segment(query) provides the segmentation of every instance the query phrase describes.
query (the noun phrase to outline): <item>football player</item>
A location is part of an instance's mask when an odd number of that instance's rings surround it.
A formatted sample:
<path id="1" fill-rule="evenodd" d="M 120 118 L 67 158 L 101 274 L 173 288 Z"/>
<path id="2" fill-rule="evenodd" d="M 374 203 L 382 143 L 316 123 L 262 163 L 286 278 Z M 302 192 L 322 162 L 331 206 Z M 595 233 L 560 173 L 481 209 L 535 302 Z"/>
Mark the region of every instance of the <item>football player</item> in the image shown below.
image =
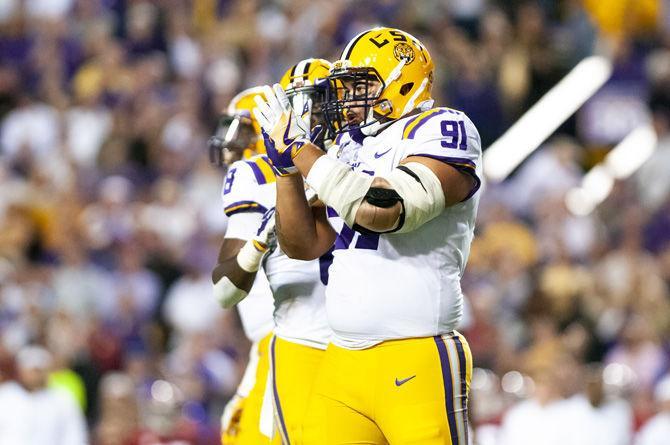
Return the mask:
<path id="1" fill-rule="evenodd" d="M 220 119 L 215 134 L 209 141 L 210 160 L 215 164 L 227 168 L 222 194 L 224 211 L 228 218 L 227 228 L 218 259 L 219 265 L 212 271 L 215 284 L 220 279 L 224 265 L 233 262 L 240 253 L 257 236 L 256 229 L 258 222 L 267 209 L 265 204 L 256 199 L 253 184 L 274 183 L 274 175 L 266 157 L 261 154 L 265 151 L 260 128 L 251 111 L 254 106 L 253 97 L 263 92 L 257 87 L 242 91 L 232 99 L 227 111 Z M 272 412 L 270 404 L 266 414 L 265 431 L 261 431 L 261 414 L 270 368 L 269 349 L 274 323 L 272 314 L 274 309 L 271 290 L 265 275 L 251 278 L 247 298 L 237 306 L 245 333 L 252 343 L 248 364 L 235 395 L 223 411 L 221 438 L 224 445 L 232 444 L 239 445 L 270 443 L 272 431 Z"/>
<path id="2" fill-rule="evenodd" d="M 243 187 L 247 203 L 256 203 L 260 207 L 268 209 L 264 216 L 254 212 L 254 220 L 248 219 L 249 226 L 257 228 L 257 234 L 244 244 L 234 259 L 224 261 L 218 266 L 214 276 L 216 292 L 225 307 L 229 307 L 245 299 L 260 267 L 269 281 L 275 304 L 274 319 L 276 324 L 270 345 L 272 397 L 274 404 L 276 434 L 272 443 L 302 443 L 302 430 L 312 386 L 331 335 L 325 313 L 325 293 L 331 256 L 328 249 L 321 258 L 308 261 L 290 259 L 276 246 L 271 237 L 274 230 L 275 178 L 264 178 L 262 182 L 244 164 L 261 160 L 266 163 L 268 158 L 256 156 L 232 165 L 229 174 L 232 191 Z M 300 111 L 300 117 L 308 128 L 323 123 L 322 107 L 325 97 L 325 82 L 330 70 L 330 63 L 321 59 L 306 59 L 291 67 L 282 78 L 281 83 L 293 107 Z M 324 150 L 324 131 L 316 131 L 312 143 Z"/>
<path id="3" fill-rule="evenodd" d="M 390 28 L 375 28 L 357 35 L 345 48 L 340 60 L 334 63 L 329 77 L 331 90 L 324 112 L 333 132 L 348 131 L 358 142 L 357 150 L 339 150 L 337 145 L 326 155 L 309 141 L 307 129 L 300 122 L 280 86 L 265 87 L 265 100 L 257 98 L 256 117 L 272 142 L 266 145 L 272 163 L 293 174 L 277 178 L 277 227 L 280 246 L 289 256 L 306 260 L 319 257 L 336 242 L 327 291 L 327 314 L 333 333 L 315 387 L 313 412 L 325 412 L 323 427 L 305 433 L 307 444 L 370 443 L 467 444 L 467 402 L 473 362 L 466 340 L 455 329 L 462 312 L 463 299 L 460 284 L 473 235 L 482 174 L 480 139 L 477 130 L 465 113 L 447 108 L 433 108 L 431 94 L 434 66 L 429 52 L 419 40 L 404 31 Z M 328 212 L 312 212 L 301 192 L 303 179 L 328 207 Z M 346 223 L 338 234 L 326 220 L 337 216 Z"/>

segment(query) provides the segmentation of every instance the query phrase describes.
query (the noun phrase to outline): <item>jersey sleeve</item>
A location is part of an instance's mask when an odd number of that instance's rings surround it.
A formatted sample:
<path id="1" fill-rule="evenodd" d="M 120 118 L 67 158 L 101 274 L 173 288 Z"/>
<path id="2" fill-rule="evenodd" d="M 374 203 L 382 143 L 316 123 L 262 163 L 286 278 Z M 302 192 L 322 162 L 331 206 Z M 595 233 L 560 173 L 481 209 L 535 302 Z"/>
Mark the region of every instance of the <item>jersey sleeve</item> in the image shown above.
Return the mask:
<path id="1" fill-rule="evenodd" d="M 230 166 L 225 178 L 221 194 L 224 212 L 228 218 L 228 221 L 225 238 L 248 240 L 255 236 L 262 221 L 262 216 L 268 209 L 260 203 L 257 198 L 259 186 L 262 181 L 254 170 L 251 163 L 244 161 L 237 161 Z"/>
<path id="2" fill-rule="evenodd" d="M 403 130 L 403 140 L 406 145 L 403 157 L 416 156 L 423 156 L 441 161 L 461 171 L 470 175 L 474 178 L 474 184 L 472 189 L 465 200 L 474 195 L 481 186 L 482 166 L 482 156 L 480 136 L 474 124 L 463 112 L 446 108 L 435 108 L 422 113 L 407 121 Z"/>

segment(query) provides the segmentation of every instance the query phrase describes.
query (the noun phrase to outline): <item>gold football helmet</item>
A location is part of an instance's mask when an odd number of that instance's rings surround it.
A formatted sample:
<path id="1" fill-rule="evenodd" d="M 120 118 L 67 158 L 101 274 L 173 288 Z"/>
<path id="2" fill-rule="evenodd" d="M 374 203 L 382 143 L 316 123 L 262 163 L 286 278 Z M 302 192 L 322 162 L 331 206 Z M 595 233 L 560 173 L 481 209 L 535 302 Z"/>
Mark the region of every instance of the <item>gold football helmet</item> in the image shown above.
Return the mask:
<path id="1" fill-rule="evenodd" d="M 208 141 L 210 160 L 213 164 L 221 166 L 228 165 L 237 160 L 259 154 L 266 153 L 260 125 L 255 118 L 252 111 L 257 106 L 254 100 L 255 95 L 259 95 L 265 99 L 262 87 L 253 87 L 242 91 L 232 99 L 226 111 L 220 117 L 215 133 Z"/>
<path id="2" fill-rule="evenodd" d="M 308 58 L 299 62 L 287 70 L 279 83 L 284 89 L 296 113 L 300 114 L 303 120 L 309 123 L 310 130 L 319 124 L 324 125 L 323 112 L 323 106 L 325 102 L 327 78 L 331 68 L 331 63 L 323 59 Z M 316 145 L 323 146 L 325 131 L 314 141 Z"/>
<path id="3" fill-rule="evenodd" d="M 288 69 L 280 80 L 280 84 L 284 89 L 289 97 L 293 94 L 315 85 L 319 81 L 328 77 L 331 67 L 331 63 L 323 59 L 309 58 L 299 62 Z M 312 89 L 307 91 L 314 91 Z"/>
<path id="4" fill-rule="evenodd" d="M 344 117 L 348 109 L 363 108 L 365 119 L 358 125 L 362 128 L 369 127 L 365 133 L 371 133 L 383 123 L 397 119 L 416 109 L 424 102 L 430 100 L 434 73 L 434 66 L 431 56 L 423 44 L 413 36 L 401 30 L 385 27 L 377 27 L 361 33 L 351 40 L 345 48 L 340 59 L 333 63 L 329 79 L 328 95 L 325 109 L 326 119 L 332 132 L 348 131 Z M 371 82 L 380 87 L 372 88 Z M 345 84 L 352 85 L 347 89 Z"/>

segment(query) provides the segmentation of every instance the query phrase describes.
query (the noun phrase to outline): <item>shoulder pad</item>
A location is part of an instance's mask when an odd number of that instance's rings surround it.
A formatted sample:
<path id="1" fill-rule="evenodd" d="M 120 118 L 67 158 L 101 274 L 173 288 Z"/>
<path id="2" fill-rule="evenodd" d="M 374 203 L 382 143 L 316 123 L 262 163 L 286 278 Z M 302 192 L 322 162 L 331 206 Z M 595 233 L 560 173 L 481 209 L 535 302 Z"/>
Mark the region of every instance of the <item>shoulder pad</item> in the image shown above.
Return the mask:
<path id="1" fill-rule="evenodd" d="M 439 128 L 435 124 L 443 119 L 458 120 L 463 120 L 465 114 L 460 111 L 445 107 L 438 107 L 425 111 L 414 116 L 407 120 L 404 125 L 402 136 L 403 139 L 414 139 L 416 136 L 419 130 L 424 129 L 431 128 L 430 132 L 436 131 L 439 132 Z M 435 127 L 435 131 L 431 129 Z M 442 118 L 435 118 L 439 116 Z"/>
<path id="2" fill-rule="evenodd" d="M 247 170 L 251 172 L 257 184 L 261 185 L 274 182 L 277 180 L 273 169 L 267 156 L 263 155 L 256 155 L 247 159 L 235 162 L 244 164 Z"/>

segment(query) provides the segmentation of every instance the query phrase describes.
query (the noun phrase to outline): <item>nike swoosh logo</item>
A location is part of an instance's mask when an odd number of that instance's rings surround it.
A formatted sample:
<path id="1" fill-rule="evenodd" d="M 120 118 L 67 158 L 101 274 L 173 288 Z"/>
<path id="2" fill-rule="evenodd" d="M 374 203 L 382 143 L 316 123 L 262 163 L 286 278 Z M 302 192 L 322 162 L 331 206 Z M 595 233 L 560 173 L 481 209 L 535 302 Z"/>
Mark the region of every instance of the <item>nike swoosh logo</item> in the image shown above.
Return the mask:
<path id="1" fill-rule="evenodd" d="M 416 375 L 414 375 L 407 378 L 400 380 L 399 381 L 397 377 L 395 380 L 395 384 L 396 386 L 400 386 L 416 377 Z"/>
<path id="2" fill-rule="evenodd" d="M 381 153 L 376 153 L 374 154 L 374 158 L 377 159 L 383 156 L 388 153 L 391 149 L 390 147 L 389 149 Z"/>

